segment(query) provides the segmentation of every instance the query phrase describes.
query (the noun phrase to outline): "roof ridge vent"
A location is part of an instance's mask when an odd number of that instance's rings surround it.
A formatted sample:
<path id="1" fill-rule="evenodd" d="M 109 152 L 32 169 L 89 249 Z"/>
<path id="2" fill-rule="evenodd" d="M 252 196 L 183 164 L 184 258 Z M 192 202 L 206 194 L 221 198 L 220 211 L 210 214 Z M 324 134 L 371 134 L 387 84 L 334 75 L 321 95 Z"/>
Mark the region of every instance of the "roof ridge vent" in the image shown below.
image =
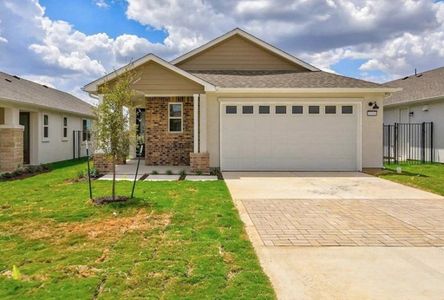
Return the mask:
<path id="1" fill-rule="evenodd" d="M 47 88 L 49 87 L 43 84 L 42 85 L 43 87 Z"/>
<path id="2" fill-rule="evenodd" d="M 407 77 L 402 78 L 402 80 L 405 80 L 409 78 L 409 76 L 405 76 Z"/>
<path id="3" fill-rule="evenodd" d="M 4 80 L 10 83 L 12 82 L 10 79 L 6 78 L 4 78 Z"/>
<path id="4" fill-rule="evenodd" d="M 22 79 L 16 75 L 13 75 L 13 77 L 19 80 Z"/>

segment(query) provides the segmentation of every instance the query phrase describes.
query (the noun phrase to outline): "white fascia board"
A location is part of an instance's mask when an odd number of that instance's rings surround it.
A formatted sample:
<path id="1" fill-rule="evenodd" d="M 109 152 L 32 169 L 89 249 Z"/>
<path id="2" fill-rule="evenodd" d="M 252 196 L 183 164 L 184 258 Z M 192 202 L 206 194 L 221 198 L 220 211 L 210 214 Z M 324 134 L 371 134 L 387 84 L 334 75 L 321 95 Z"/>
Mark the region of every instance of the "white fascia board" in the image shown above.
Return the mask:
<path id="1" fill-rule="evenodd" d="M 389 93 L 396 92 L 402 90 L 399 88 L 386 88 L 382 87 L 380 88 L 216 88 L 216 92 L 223 93 Z"/>
<path id="2" fill-rule="evenodd" d="M 233 30 L 205 44 L 171 61 L 171 64 L 175 65 L 203 51 L 231 37 L 237 34 L 256 44 L 257 44 L 277 55 L 282 57 L 307 69 L 311 71 L 320 71 L 319 69 L 283 51 L 252 35 L 244 31 L 239 28 Z"/>
<path id="3" fill-rule="evenodd" d="M 124 66 L 115 71 L 108 74 L 84 86 L 83 90 L 89 93 L 93 93 L 97 92 L 97 87 L 107 81 L 111 80 L 117 77 L 126 71 L 134 69 L 141 65 L 146 63 L 150 61 L 153 61 L 161 65 L 166 68 L 175 72 L 187 78 L 204 86 L 205 91 L 215 91 L 215 86 L 187 72 L 171 64 L 157 56 L 153 54 L 149 54 L 132 63 Z"/>

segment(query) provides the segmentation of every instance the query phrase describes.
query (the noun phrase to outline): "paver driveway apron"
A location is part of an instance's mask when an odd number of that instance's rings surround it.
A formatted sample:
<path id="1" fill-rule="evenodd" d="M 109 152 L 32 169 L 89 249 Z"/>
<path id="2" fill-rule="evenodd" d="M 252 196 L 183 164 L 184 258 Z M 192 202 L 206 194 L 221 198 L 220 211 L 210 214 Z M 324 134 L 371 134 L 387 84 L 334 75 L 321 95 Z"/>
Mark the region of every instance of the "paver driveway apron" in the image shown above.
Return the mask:
<path id="1" fill-rule="evenodd" d="M 266 173 L 252 172 L 225 172 L 224 177 L 265 271 L 270 277 L 280 299 L 317 299 L 321 298 L 362 299 L 443 299 L 444 289 L 444 197 L 360 173 L 348 172 L 270 172 Z"/>

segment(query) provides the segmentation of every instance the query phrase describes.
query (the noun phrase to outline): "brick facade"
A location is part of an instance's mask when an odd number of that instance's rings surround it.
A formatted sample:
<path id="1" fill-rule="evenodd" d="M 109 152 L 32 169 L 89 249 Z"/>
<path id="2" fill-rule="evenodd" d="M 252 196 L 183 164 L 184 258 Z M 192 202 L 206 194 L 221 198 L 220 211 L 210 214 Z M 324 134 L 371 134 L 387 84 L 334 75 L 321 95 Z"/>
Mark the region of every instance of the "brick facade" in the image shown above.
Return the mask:
<path id="1" fill-rule="evenodd" d="M 193 172 L 200 171 L 204 173 L 208 173 L 210 171 L 209 168 L 209 153 L 190 153 L 190 165 Z"/>
<path id="2" fill-rule="evenodd" d="M 104 174 L 110 172 L 112 172 L 112 162 L 111 160 L 106 158 L 105 154 L 98 152 L 93 155 L 94 166 L 96 169 L 100 174 Z M 122 160 L 117 161 L 117 164 L 124 164 L 126 163 L 125 159 L 120 159 Z"/>
<path id="3" fill-rule="evenodd" d="M 0 128 L 0 172 L 7 172 L 12 171 L 23 166 L 23 128 Z"/>
<path id="4" fill-rule="evenodd" d="M 150 97 L 146 99 L 146 126 L 145 143 L 146 147 L 145 156 L 145 161 L 146 165 L 190 165 L 190 153 L 193 152 L 193 96 L 183 96 L 181 97 Z M 183 102 L 183 133 L 170 133 L 168 130 L 168 102 Z"/>

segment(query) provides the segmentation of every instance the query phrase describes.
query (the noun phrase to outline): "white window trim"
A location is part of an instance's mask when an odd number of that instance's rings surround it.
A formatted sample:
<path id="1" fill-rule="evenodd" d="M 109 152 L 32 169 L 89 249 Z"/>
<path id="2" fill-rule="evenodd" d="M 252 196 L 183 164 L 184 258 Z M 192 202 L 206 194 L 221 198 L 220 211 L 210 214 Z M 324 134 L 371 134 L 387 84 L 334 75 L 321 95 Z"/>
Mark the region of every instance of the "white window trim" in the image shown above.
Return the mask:
<path id="1" fill-rule="evenodd" d="M 49 142 L 50 140 L 50 119 L 49 114 L 46 113 L 42 113 L 42 142 Z M 45 137 L 45 127 L 49 128 L 48 129 L 48 137 Z M 48 120 L 48 124 L 46 126 L 45 123 L 45 116 L 47 116 Z"/>
<path id="2" fill-rule="evenodd" d="M 69 118 L 66 116 L 62 116 L 62 139 L 60 139 L 64 142 L 66 142 L 70 139 L 68 138 L 69 136 L 69 130 L 68 132 L 69 124 Z M 66 127 L 67 132 L 67 136 L 65 138 L 64 135 L 64 130 Z M 65 117 L 67 121 L 67 125 L 65 126 L 64 121 Z"/>
<path id="3" fill-rule="evenodd" d="M 168 132 L 174 134 L 178 134 L 183 133 L 183 103 L 181 102 L 168 102 L 168 125 L 167 123 L 168 128 Z M 170 120 L 172 119 L 180 119 L 181 121 L 181 130 L 179 131 L 171 131 L 170 128 Z M 178 105 L 176 104 L 180 105 L 181 109 L 181 116 L 179 117 L 171 117 L 170 113 L 170 109 L 171 105 Z"/>
<path id="4" fill-rule="evenodd" d="M 86 141 L 91 141 L 89 140 L 88 139 L 88 135 L 85 137 L 87 137 L 86 140 L 83 140 L 83 122 L 86 121 L 86 124 L 87 130 L 91 131 L 91 128 L 92 124 L 90 119 L 82 119 L 81 124 L 81 130 L 82 134 L 81 138 L 81 142 L 84 146 L 86 143 Z M 88 122 L 90 125 L 89 129 L 88 127 Z"/>

